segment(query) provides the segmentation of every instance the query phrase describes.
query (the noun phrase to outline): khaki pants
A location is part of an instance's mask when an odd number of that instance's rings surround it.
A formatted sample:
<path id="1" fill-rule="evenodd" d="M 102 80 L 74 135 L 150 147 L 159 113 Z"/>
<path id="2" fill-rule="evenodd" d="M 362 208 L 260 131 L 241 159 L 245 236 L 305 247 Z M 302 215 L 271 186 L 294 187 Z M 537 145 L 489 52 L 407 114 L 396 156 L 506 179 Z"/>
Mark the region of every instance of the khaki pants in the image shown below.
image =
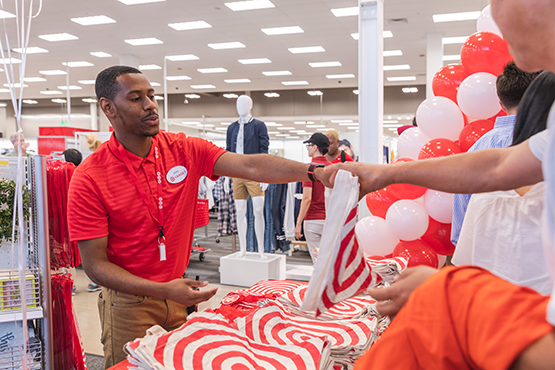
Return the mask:
<path id="1" fill-rule="evenodd" d="M 105 367 L 108 368 L 126 359 L 126 354 L 123 348 L 126 343 L 135 339 L 145 337 L 147 329 L 158 324 L 168 331 L 174 330 L 186 322 L 187 314 L 187 307 L 172 301 L 152 297 L 132 295 L 119 292 L 103 287 L 98 300 L 98 306 L 102 329 L 101 340 L 105 357 Z"/>
<path id="2" fill-rule="evenodd" d="M 257 196 L 264 196 L 264 192 L 261 188 L 259 182 L 254 181 L 245 179 L 233 178 L 233 185 L 234 199 L 242 199 L 247 200 L 249 195 L 253 198 Z"/>

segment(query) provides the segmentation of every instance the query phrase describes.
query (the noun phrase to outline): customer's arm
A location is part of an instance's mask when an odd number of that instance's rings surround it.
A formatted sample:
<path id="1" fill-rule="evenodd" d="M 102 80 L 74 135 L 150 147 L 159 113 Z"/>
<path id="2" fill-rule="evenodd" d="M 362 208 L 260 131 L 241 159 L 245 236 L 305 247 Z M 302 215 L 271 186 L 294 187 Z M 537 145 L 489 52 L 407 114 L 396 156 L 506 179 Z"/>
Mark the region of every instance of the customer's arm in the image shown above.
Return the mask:
<path id="1" fill-rule="evenodd" d="M 295 230 L 295 237 L 299 240 L 302 236 L 301 232 L 302 228 L 302 224 L 307 212 L 311 202 L 312 198 L 312 187 L 303 187 L 303 195 L 300 207 Z"/>
<path id="2" fill-rule="evenodd" d="M 208 300 L 216 293 L 217 289 L 213 289 L 202 291 L 196 291 L 191 288 L 196 287 L 204 287 L 209 283 L 187 279 L 177 279 L 164 283 L 154 282 L 134 275 L 112 263 L 108 260 L 106 251 L 107 245 L 107 237 L 78 241 L 78 243 L 84 269 L 89 278 L 94 282 L 108 288 L 130 294 L 151 296 L 163 299 L 168 299 L 189 306 Z"/>

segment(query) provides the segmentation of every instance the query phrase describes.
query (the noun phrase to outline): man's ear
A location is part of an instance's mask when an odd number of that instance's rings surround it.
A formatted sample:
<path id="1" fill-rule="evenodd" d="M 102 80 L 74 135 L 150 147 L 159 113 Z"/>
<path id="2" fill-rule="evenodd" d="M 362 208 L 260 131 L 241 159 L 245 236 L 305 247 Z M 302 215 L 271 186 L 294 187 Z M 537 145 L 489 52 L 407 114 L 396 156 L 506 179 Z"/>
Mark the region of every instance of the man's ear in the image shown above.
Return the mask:
<path id="1" fill-rule="evenodd" d="M 99 99 L 99 105 L 102 110 L 107 117 L 108 118 L 112 118 L 116 116 L 116 109 L 112 101 L 103 97 Z"/>

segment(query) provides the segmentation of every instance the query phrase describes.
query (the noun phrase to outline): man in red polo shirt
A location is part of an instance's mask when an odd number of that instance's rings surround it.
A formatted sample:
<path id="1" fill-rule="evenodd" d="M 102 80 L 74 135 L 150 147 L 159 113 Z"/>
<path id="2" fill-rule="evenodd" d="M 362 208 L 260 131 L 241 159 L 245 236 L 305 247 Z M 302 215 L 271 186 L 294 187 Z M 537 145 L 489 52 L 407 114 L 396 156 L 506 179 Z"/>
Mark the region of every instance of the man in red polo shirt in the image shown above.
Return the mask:
<path id="1" fill-rule="evenodd" d="M 335 130 L 332 129 L 325 132 L 325 134 L 329 140 L 329 151 L 325 156 L 327 160 L 333 164 L 337 163 L 348 162 L 353 162 L 353 159 L 345 152 L 339 149 L 339 133 Z"/>
<path id="2" fill-rule="evenodd" d="M 78 242 L 85 271 L 91 280 L 103 287 L 98 303 L 102 327 L 102 340 L 107 368 L 125 359 L 123 347 L 126 342 L 145 335 L 146 329 L 157 324 L 168 330 L 176 329 L 186 321 L 187 307 L 209 299 L 216 293 L 216 289 L 197 291 L 192 288 L 203 287 L 209 283 L 180 278 L 189 262 L 192 241 L 194 214 L 200 176 L 206 176 L 215 179 L 221 175 L 248 179 L 268 183 L 283 183 L 324 177 L 323 170 L 304 164 L 269 155 L 240 155 L 227 152 L 205 140 L 167 132 L 159 132 L 158 108 L 152 86 L 140 71 L 132 67 L 116 66 L 105 69 L 97 77 L 95 87 L 100 106 L 114 128 L 114 135 L 83 162 L 76 171 L 70 184 L 68 215 L 71 239 Z"/>

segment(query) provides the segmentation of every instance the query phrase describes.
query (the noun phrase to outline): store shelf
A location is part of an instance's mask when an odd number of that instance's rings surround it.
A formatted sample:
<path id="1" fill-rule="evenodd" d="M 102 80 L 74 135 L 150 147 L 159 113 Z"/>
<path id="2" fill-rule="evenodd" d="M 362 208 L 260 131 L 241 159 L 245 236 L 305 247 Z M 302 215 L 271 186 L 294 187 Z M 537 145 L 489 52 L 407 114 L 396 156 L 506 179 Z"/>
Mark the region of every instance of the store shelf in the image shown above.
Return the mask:
<path id="1" fill-rule="evenodd" d="M 13 312 L 0 312 L 0 323 L 18 321 L 22 320 L 22 316 L 23 316 L 22 312 L 18 310 L 19 311 Z M 42 307 L 27 309 L 27 319 L 39 319 L 43 318 L 43 310 Z"/>

